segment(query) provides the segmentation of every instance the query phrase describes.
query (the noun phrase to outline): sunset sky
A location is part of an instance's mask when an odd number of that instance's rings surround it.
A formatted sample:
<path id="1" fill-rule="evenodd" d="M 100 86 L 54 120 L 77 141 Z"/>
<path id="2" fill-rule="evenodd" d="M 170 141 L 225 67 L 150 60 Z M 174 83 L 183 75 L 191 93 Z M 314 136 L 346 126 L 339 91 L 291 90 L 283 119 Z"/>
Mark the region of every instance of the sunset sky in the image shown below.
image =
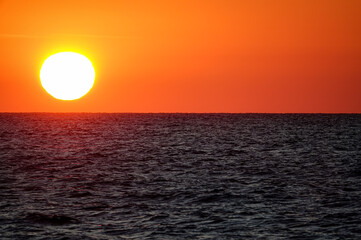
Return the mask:
<path id="1" fill-rule="evenodd" d="M 290 112 L 325 113 L 361 113 L 361 0 L 189 0 L 169 1 L 151 0 L 147 1 L 71 0 L 0 0 L 0 112 L 241 112 L 253 112 L 286 113 Z M 92 90 L 81 99 L 72 101 L 57 100 L 48 94 L 40 84 L 39 72 L 44 60 L 51 55 L 63 51 L 74 51 L 87 56 L 93 64 L 96 74 L 95 83 Z"/>

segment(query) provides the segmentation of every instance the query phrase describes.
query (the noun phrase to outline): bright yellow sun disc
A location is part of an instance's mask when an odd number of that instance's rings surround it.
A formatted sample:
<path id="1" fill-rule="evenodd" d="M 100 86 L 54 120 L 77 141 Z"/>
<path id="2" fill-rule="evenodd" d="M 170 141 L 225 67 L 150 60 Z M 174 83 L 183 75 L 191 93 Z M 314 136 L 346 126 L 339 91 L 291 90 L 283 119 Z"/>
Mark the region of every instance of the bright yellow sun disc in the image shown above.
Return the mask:
<path id="1" fill-rule="evenodd" d="M 61 52 L 48 57 L 44 62 L 40 71 L 41 84 L 46 91 L 55 98 L 63 100 L 74 100 L 80 98 L 89 92 L 94 83 L 95 73 L 93 66 L 90 60 L 83 55 L 73 52 Z"/>

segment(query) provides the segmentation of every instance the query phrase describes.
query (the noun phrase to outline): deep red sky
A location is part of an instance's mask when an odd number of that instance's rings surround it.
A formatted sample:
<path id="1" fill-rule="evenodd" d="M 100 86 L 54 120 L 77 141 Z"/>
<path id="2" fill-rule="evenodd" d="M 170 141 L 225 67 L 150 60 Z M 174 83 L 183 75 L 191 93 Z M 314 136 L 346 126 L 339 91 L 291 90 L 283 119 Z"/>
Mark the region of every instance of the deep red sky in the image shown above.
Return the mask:
<path id="1" fill-rule="evenodd" d="M 26 1 L 0 0 L 0 112 L 192 112 L 361 112 L 361 0 L 199 0 L 161 1 L 157 0 L 141 1 L 116 1 L 32 0 Z M 63 101 L 54 99 L 44 91 L 40 84 L 39 73 L 43 61 L 50 55 L 60 51 L 74 51 L 84 54 L 93 62 L 96 72 L 96 82 L 92 90 L 84 97 L 75 101 Z"/>

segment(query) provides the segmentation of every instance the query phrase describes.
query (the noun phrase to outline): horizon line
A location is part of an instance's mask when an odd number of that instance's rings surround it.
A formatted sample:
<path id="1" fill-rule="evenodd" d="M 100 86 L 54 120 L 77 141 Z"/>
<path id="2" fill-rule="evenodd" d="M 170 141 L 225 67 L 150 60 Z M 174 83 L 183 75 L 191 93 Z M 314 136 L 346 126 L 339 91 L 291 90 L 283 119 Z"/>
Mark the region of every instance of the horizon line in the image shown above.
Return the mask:
<path id="1" fill-rule="evenodd" d="M 33 113 L 42 114 L 49 114 L 47 113 L 56 114 L 276 114 L 320 114 L 318 115 L 323 114 L 325 115 L 330 114 L 361 114 L 361 112 L 85 112 L 87 111 L 79 112 L 57 112 L 35 111 L 26 111 L 12 112 L 6 111 L 4 112 L 0 112 L 0 114 L 29 114 Z"/>

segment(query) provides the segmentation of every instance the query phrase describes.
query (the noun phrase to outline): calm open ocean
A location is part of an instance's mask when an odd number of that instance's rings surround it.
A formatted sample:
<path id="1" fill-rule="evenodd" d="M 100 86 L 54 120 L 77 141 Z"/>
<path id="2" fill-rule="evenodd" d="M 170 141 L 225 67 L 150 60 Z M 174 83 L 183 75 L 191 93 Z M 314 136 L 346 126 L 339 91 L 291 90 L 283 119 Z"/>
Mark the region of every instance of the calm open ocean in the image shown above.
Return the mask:
<path id="1" fill-rule="evenodd" d="M 57 114 L 44 113 L 11 114 L 0 114 L 0 239 L 361 239 L 361 115 L 275 114 Z"/>

